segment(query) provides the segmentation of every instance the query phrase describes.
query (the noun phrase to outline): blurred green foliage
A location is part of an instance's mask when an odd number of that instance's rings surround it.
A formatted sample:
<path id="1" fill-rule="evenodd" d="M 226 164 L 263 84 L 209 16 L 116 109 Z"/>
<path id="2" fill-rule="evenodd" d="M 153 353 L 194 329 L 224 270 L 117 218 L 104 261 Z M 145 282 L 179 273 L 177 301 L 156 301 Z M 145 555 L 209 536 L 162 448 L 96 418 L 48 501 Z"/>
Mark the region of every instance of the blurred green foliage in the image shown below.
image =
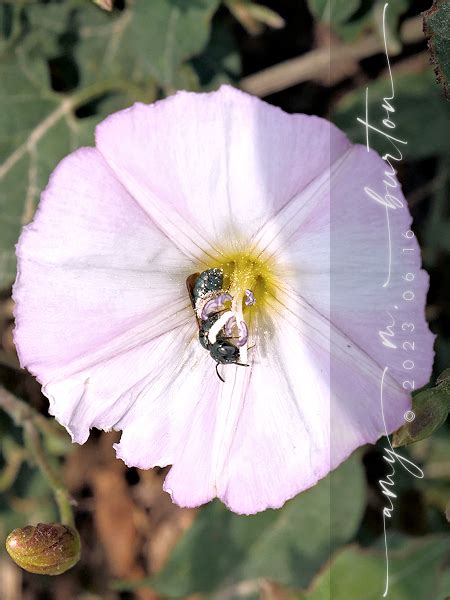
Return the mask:
<path id="1" fill-rule="evenodd" d="M 266 9 L 246 0 L 130 0 L 108 13 L 90 0 L 19 0 L 0 3 L 0 289 L 9 285 L 15 277 L 14 246 L 21 227 L 31 219 L 40 194 L 57 162 L 78 146 L 92 144 L 95 125 L 105 116 L 136 101 L 151 102 L 179 89 L 210 90 L 223 83 L 238 84 L 242 69 L 243 47 L 249 57 L 261 43 L 254 29 L 258 22 L 281 28 L 274 1 Z M 366 483 L 359 453 L 312 489 L 287 503 L 282 509 L 248 517 L 231 514 L 218 501 L 204 507 L 176 547 L 162 572 L 139 585 L 151 586 L 167 597 L 183 597 L 200 591 L 212 598 L 260 597 L 254 588 L 239 585 L 266 579 L 303 591 L 291 592 L 300 600 L 370 600 L 381 597 L 385 565 L 379 521 L 382 504 L 376 474 L 382 459 L 382 445 L 374 450 L 375 467 L 366 465 Z M 448 286 L 444 279 L 450 245 L 447 189 L 450 148 L 447 105 L 434 81 L 432 69 L 422 65 L 395 73 L 395 133 L 406 140 L 404 174 L 418 209 L 414 226 L 423 245 L 424 262 L 434 279 L 429 305 L 439 316 L 448 306 Z M 450 576 L 444 567 L 449 558 L 446 511 L 450 497 L 450 442 L 447 427 L 404 451 L 425 470 L 425 480 L 411 480 L 399 474 L 397 511 L 389 537 L 392 574 L 391 597 L 397 600 L 441 600 L 450 592 Z M 0 414 L 0 430 L 2 434 L 0 486 L 0 535 L 29 522 L 55 520 L 56 513 L 48 486 L 28 462 L 19 431 Z M 365 130 L 355 117 L 365 115 L 365 87 L 369 86 L 369 115 L 374 124 L 385 116 L 379 108 L 391 85 L 383 69 L 370 64 L 363 77 L 336 85 L 335 91 L 316 87 L 331 103 L 331 119 L 355 141 L 365 143 Z M 313 27 L 330 26 L 334 37 L 349 44 L 372 32 L 381 35 L 380 20 L 384 4 L 381 0 L 308 0 Z M 448 78 L 448 3 L 442 0 L 426 19 L 444 85 Z M 399 22 L 408 13 L 419 13 L 413 0 L 392 0 L 387 17 L 389 46 L 400 52 Z M 437 319 L 437 369 L 448 367 L 450 347 L 446 317 Z M 308 85 L 291 93 L 316 113 L 315 96 Z M 68 451 L 59 438 L 46 438 L 54 462 Z M 421 501 L 409 508 L 402 504 L 412 491 Z M 371 146 L 385 153 L 382 138 L 372 135 Z M 444 422 L 443 405 L 440 394 L 435 413 Z M 130 590 L 138 585 L 121 582 L 118 587 Z M 270 99 L 281 104 L 286 99 L 282 95 Z M 405 533 L 421 533 L 417 540 Z"/>
<path id="2" fill-rule="evenodd" d="M 448 592 L 449 572 L 445 570 L 450 548 L 450 539 L 446 536 L 429 536 L 428 538 L 419 540 L 395 538 L 389 540 L 389 566 L 390 572 L 388 596 L 397 600 L 443 600 L 444 593 Z M 364 550 L 355 546 L 350 546 L 344 550 L 337 553 L 326 570 L 319 574 L 310 592 L 299 596 L 297 600 L 347 600 L 351 597 L 360 600 L 377 600 L 382 597 L 385 590 L 386 566 L 385 549 L 380 547 L 376 549 Z"/>
<path id="3" fill-rule="evenodd" d="M 0 538 L 4 541 L 11 530 L 22 527 L 28 523 L 49 522 L 57 521 L 58 517 L 56 507 L 53 501 L 51 492 L 46 481 L 38 471 L 26 463 L 22 463 L 20 469 L 11 485 L 6 489 L 0 490 Z M 4 474 L 5 462 L 1 469 Z"/>
<path id="4" fill-rule="evenodd" d="M 439 88 L 435 87 L 431 68 L 414 73 L 399 74 L 394 77 L 395 97 L 392 102 L 395 112 L 391 117 L 395 124 L 395 136 L 407 142 L 400 147 L 404 160 L 417 160 L 432 156 L 442 156 L 448 158 L 450 154 L 450 138 L 448 130 L 449 107 L 443 100 Z M 359 88 L 344 95 L 336 105 L 332 114 L 333 121 L 355 142 L 365 144 L 366 140 L 365 127 L 357 121 L 356 117 L 366 118 L 365 93 Z M 368 117 L 370 123 L 383 130 L 382 119 L 386 118 L 386 113 L 382 107 L 383 97 L 391 97 L 391 85 L 389 76 L 384 76 L 370 83 L 368 98 Z M 370 146 L 382 154 L 392 148 L 386 138 L 374 132 L 370 132 Z"/>
<path id="5" fill-rule="evenodd" d="M 308 0 L 308 4 L 313 15 L 320 21 L 329 25 L 335 34 L 345 41 L 349 42 L 362 35 L 374 30 L 382 36 L 382 17 L 385 1 L 381 0 Z M 389 2 L 389 8 L 386 14 L 386 39 L 396 46 L 389 51 L 399 51 L 399 38 L 397 32 L 400 18 L 413 3 L 412 0 L 397 0 Z"/>
<path id="6" fill-rule="evenodd" d="M 52 493 L 47 481 L 36 467 L 35 457 L 33 449 L 29 447 L 19 422 L 25 422 L 37 416 L 37 428 L 42 427 L 41 431 L 49 463 L 53 468 L 57 468 L 61 457 L 67 455 L 70 450 L 71 444 L 65 430 L 54 421 L 46 420 L 36 412 L 29 408 L 27 404 L 23 403 L 17 407 L 16 417 L 14 424 L 4 411 L 0 411 L 0 537 L 4 539 L 11 530 L 29 523 L 57 521 L 58 516 Z"/>
<path id="7" fill-rule="evenodd" d="M 270 510 L 251 516 L 242 516 L 231 513 L 222 503 L 214 502 L 203 509 L 192 527 L 179 543 L 163 571 L 147 583 L 166 597 L 182 598 L 196 592 L 212 592 L 220 588 L 233 586 L 242 581 L 265 577 L 286 585 L 296 587 L 305 587 L 320 567 L 327 561 L 330 551 L 352 538 L 359 525 L 365 504 L 364 477 L 359 454 L 357 453 L 317 485 L 288 502 L 282 509 L 276 511 Z"/>
<path id="8" fill-rule="evenodd" d="M 239 61 L 223 24 L 213 30 L 214 38 L 210 36 L 212 19 L 220 0 L 134 0 L 132 7 L 121 11 L 105 12 L 87 0 L 52 1 L 47 3 L 19 1 L 0 5 L 0 154 L 0 289 L 11 283 L 15 276 L 14 246 L 22 226 L 31 220 L 40 194 L 56 164 L 71 151 L 82 145 L 93 145 L 93 129 L 97 122 L 114 110 L 126 107 L 135 101 L 150 102 L 179 88 L 200 89 L 201 83 L 211 82 L 216 85 L 239 73 Z M 202 54 L 209 41 L 208 52 Z"/>
<path id="9" fill-rule="evenodd" d="M 393 437 L 393 445 L 397 447 L 409 444 L 423 439 L 429 436 L 444 424 L 448 416 L 450 409 L 450 369 L 446 369 L 438 378 L 436 382 L 436 386 L 419 391 L 413 395 L 412 409 L 415 416 L 414 420 L 410 422 L 406 422 L 400 429 L 396 431 Z"/>

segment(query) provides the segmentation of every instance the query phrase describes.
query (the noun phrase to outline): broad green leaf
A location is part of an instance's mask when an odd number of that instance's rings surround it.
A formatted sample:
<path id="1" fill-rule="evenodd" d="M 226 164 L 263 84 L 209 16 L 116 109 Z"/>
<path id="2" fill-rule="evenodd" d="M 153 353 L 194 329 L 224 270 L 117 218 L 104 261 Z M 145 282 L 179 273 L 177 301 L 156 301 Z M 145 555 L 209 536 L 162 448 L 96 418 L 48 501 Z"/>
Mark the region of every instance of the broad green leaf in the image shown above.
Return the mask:
<path id="1" fill-rule="evenodd" d="M 344 40 L 349 42 L 366 32 L 375 31 L 382 37 L 382 15 L 385 2 L 381 0 L 308 0 L 308 5 L 314 17 L 319 20 L 330 25 L 334 32 Z M 386 14 L 386 38 L 391 52 L 394 41 L 398 47 L 399 43 L 396 38 L 400 16 L 405 12 L 411 4 L 411 0 L 397 0 L 394 2 L 390 2 Z"/>
<path id="2" fill-rule="evenodd" d="M 422 390 L 413 395 L 412 408 L 415 415 L 414 421 L 407 422 L 394 433 L 393 440 L 394 447 L 397 447 L 413 443 L 426 438 L 443 425 L 447 418 L 450 408 L 450 369 L 446 369 L 437 380 L 435 387 Z"/>
<path id="3" fill-rule="evenodd" d="M 60 40 L 60 51 L 65 54 L 72 54 L 78 67 L 79 85 L 86 85 L 102 79 L 120 78 L 138 85 L 151 84 L 155 81 L 167 90 L 181 87 L 179 70 L 185 62 L 202 51 L 209 39 L 211 19 L 219 4 L 219 0 L 197 0 L 189 2 L 182 0 L 137 0 L 127 3 L 128 8 L 122 12 L 112 13 L 100 10 L 94 4 L 82 3 L 77 0 L 67 0 L 63 4 L 37 5 L 29 10 L 29 17 L 35 29 L 39 30 L 44 34 L 53 33 L 58 30 L 65 35 Z"/>
<path id="4" fill-rule="evenodd" d="M 449 87 L 450 75 L 450 4 L 447 0 L 434 0 L 432 8 L 423 13 L 424 23 L 424 33 L 429 39 L 429 47 L 431 54 L 431 58 L 434 65 L 437 81 L 441 83 L 444 89 L 445 96 L 450 100 L 450 91 Z"/>
<path id="5" fill-rule="evenodd" d="M 430 483 L 431 482 L 441 483 L 447 486 L 450 482 L 450 464 L 449 460 L 450 452 L 450 436 L 444 427 L 434 435 L 411 446 L 409 450 L 413 460 L 419 462 L 423 467 L 425 475 L 424 479 L 417 480 L 416 485 L 426 492 Z M 450 496 L 446 499 L 450 500 Z"/>
<path id="6" fill-rule="evenodd" d="M 18 0 L 14 3 L 0 3 L 0 53 L 4 52 L 9 47 L 16 41 L 22 30 L 21 23 L 22 11 L 22 7 L 24 3 Z"/>
<path id="7" fill-rule="evenodd" d="M 210 29 L 210 21 L 219 4 L 219 0 L 196 0 L 189 3 L 184 0 L 141 0 L 135 4 L 130 42 L 136 53 L 149 55 L 148 70 L 162 86 L 176 86 L 176 73 L 179 65 L 200 52 L 208 42 Z"/>
<path id="8" fill-rule="evenodd" d="M 314 17 L 318 20 L 330 26 L 334 33 L 338 35 L 341 39 L 347 42 L 353 41 L 359 35 L 364 31 L 369 30 L 373 27 L 372 10 L 372 2 L 363 2 L 360 0 L 308 0 L 309 7 Z"/>
<path id="9" fill-rule="evenodd" d="M 1 88 L 0 97 L 0 288 L 10 284 L 15 275 L 14 247 L 22 226 L 31 220 L 40 194 L 47 182 L 50 173 L 64 156 L 81 145 L 92 144 L 94 125 L 109 111 L 118 110 L 137 100 L 152 102 L 158 93 L 155 80 L 169 92 L 178 87 L 196 88 L 199 84 L 196 72 L 186 61 L 202 50 L 208 40 L 211 18 L 220 0 L 197 0 L 187 3 L 181 0 L 135 0 L 128 3 L 129 8 L 116 14 L 102 11 L 92 3 L 81 0 L 68 0 L 62 3 L 56 1 L 27 6 L 26 17 L 29 31 L 15 50 L 11 48 L 2 58 L 0 69 Z M 55 93 L 51 90 L 47 60 L 61 59 L 72 61 L 75 74 L 70 84 L 76 87 L 70 96 Z M 84 105 L 88 107 L 89 118 L 78 119 L 74 111 Z"/>
<path id="10" fill-rule="evenodd" d="M 310 10 L 314 17 L 320 21 L 329 23 L 333 26 L 337 26 L 347 22 L 353 14 L 357 11 L 363 0 L 308 0 L 308 5 Z"/>
<path id="11" fill-rule="evenodd" d="M 165 596 L 181 598 L 196 592 L 214 592 L 221 586 L 229 586 L 241 581 L 265 577 L 288 586 L 306 586 L 323 563 L 328 559 L 330 551 L 351 538 L 359 524 L 364 507 L 364 477 L 360 460 L 356 454 L 325 479 L 312 488 L 290 501 L 280 510 L 270 510 L 251 516 L 240 516 L 232 513 L 216 500 L 203 509 L 192 527 L 182 538 L 161 574 L 142 583 L 152 587 Z"/>
<path id="12" fill-rule="evenodd" d="M 236 43 L 230 30 L 222 20 L 213 22 L 209 43 L 201 54 L 192 60 L 192 64 L 199 77 L 200 83 L 203 89 L 215 89 L 225 83 L 231 83 L 239 78 L 241 71 L 241 62 Z"/>
<path id="13" fill-rule="evenodd" d="M 433 84 L 433 74 L 427 70 L 422 72 L 394 75 L 395 98 L 390 101 L 396 112 L 388 114 L 382 107 L 383 98 L 391 96 L 390 80 L 386 77 L 368 84 L 368 119 L 370 124 L 388 133 L 406 141 L 406 145 L 398 144 L 405 159 L 419 159 L 433 156 L 444 155 L 450 151 L 450 136 L 448 136 L 448 106 L 439 91 Z M 365 87 L 351 91 L 338 102 L 331 116 L 336 125 L 345 131 L 353 142 L 366 144 L 366 133 L 364 125 L 358 122 L 357 118 L 365 119 Z M 392 150 L 392 145 L 381 134 L 370 132 L 369 145 L 382 154 Z M 387 130 L 382 121 L 388 116 L 396 124 L 395 129 Z"/>
<path id="14" fill-rule="evenodd" d="M 389 574 L 389 598 L 396 600 L 441 600 L 436 594 L 443 580 L 444 566 L 450 555 L 450 541 L 448 537 L 435 535 L 419 539 L 405 539 L 390 546 L 388 538 Z M 351 546 L 336 553 L 329 567 L 317 577 L 311 591 L 300 596 L 299 600 L 362 600 L 379 600 L 382 596 L 385 588 L 386 566 L 385 549 L 363 549 L 356 546 Z"/>
<path id="15" fill-rule="evenodd" d="M 402 14 L 406 12 L 412 0 L 397 0 L 393 2 L 386 3 L 385 1 L 375 0 L 372 11 L 372 20 L 375 30 L 383 41 L 385 40 L 389 56 L 398 55 L 402 49 L 402 44 L 399 33 L 399 20 Z"/>
<path id="16" fill-rule="evenodd" d="M 447 568 L 443 573 L 441 573 L 437 583 L 437 589 L 434 594 L 431 598 L 431 600 L 450 600 L 450 569 Z"/>
<path id="17" fill-rule="evenodd" d="M 46 64 L 39 60 L 27 60 L 20 51 L 7 55 L 0 65 L 0 79 L 2 83 L 0 92 L 0 288 L 10 284 L 15 276 L 15 256 L 14 249 L 21 227 L 30 221 L 34 213 L 40 193 L 46 185 L 51 172 L 64 156 L 79 146 L 93 143 L 93 128 L 98 119 L 94 117 L 86 119 L 75 119 L 76 99 L 56 94 L 49 90 Z"/>

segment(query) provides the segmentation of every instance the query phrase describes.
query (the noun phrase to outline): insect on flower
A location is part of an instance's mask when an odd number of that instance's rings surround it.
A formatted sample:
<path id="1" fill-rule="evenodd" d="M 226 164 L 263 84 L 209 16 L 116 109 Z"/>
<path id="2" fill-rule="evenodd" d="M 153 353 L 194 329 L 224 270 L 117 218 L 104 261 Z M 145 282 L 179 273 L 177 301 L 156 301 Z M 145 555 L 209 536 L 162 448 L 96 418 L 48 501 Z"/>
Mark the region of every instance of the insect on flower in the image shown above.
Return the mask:
<path id="1" fill-rule="evenodd" d="M 211 356 L 216 362 L 216 372 L 221 381 L 225 381 L 218 371 L 218 364 L 234 364 L 247 367 L 250 365 L 240 362 L 242 347 L 246 345 L 248 340 L 248 328 L 244 320 L 238 321 L 239 311 L 225 310 L 225 303 L 233 303 L 233 297 L 223 290 L 223 270 L 215 268 L 191 275 L 187 279 L 186 283 L 199 326 L 199 340 L 202 346 L 210 352 Z M 246 297 L 245 304 L 249 306 L 255 303 L 254 293 L 250 290 L 246 290 Z M 236 340 L 235 344 L 229 340 Z"/>
<path id="2" fill-rule="evenodd" d="M 74 442 L 85 443 L 91 428 L 122 431 L 116 456 L 135 467 L 171 466 L 163 486 L 179 506 L 194 507 L 218 497 L 234 512 L 249 514 L 280 505 L 314 484 L 364 444 L 398 428 L 411 404 L 410 393 L 402 386 L 404 350 L 395 352 L 380 343 L 377 331 L 384 326 L 387 306 L 395 305 L 397 323 L 414 322 L 417 360 L 414 377 L 417 388 L 428 381 L 433 357 L 433 339 L 423 315 L 428 276 L 420 269 L 420 252 L 415 240 L 409 242 L 414 251 L 402 256 L 400 245 L 392 244 L 391 286 L 383 288 L 388 240 L 385 209 L 366 195 L 363 188 L 380 189 L 386 165 L 376 153 L 351 144 L 343 132 L 321 117 L 290 114 L 226 85 L 211 93 L 181 92 L 151 105 L 138 104 L 110 116 L 96 127 L 96 147 L 76 150 L 55 167 L 32 223 L 25 227 L 17 245 L 18 274 L 14 289 L 16 322 L 15 339 L 21 363 L 38 378 L 49 401 L 49 411 L 68 429 Z M 410 228 L 411 218 L 406 207 L 389 213 L 393 241 Z M 414 302 L 402 302 L 405 261 L 414 273 Z M 378 402 L 381 372 L 390 364 L 384 387 L 384 423 Z"/>

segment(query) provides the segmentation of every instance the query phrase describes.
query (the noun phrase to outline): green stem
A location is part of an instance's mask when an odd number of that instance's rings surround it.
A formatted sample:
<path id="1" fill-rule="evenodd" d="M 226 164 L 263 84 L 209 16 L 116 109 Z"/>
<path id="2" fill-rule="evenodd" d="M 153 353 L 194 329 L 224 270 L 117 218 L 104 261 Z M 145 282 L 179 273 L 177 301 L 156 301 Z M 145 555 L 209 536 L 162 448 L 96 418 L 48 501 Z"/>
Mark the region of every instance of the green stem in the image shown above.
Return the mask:
<path id="1" fill-rule="evenodd" d="M 16 425 L 23 427 L 25 441 L 30 451 L 32 457 L 52 489 L 59 510 L 61 522 L 66 525 L 74 528 L 74 519 L 70 496 L 63 482 L 55 470 L 49 463 L 45 452 L 42 446 L 40 432 L 45 435 L 55 435 L 56 432 L 49 421 L 30 406 L 5 389 L 0 387 L 0 407 L 9 415 Z"/>
<path id="2" fill-rule="evenodd" d="M 74 519 L 71 498 L 66 488 L 64 483 L 57 473 L 49 463 L 46 455 L 42 447 L 40 435 L 30 420 L 23 424 L 24 433 L 27 444 L 32 452 L 33 459 L 46 479 L 52 489 L 59 510 L 61 523 L 74 528 Z"/>
<path id="3" fill-rule="evenodd" d="M 113 80 L 105 80 L 96 82 L 74 93 L 67 98 L 72 108 L 75 109 L 89 101 L 109 92 L 129 92 L 133 97 L 137 97 L 142 91 L 140 87 L 130 82 L 123 80 Z M 58 99 L 62 96 L 58 95 Z"/>
<path id="4" fill-rule="evenodd" d="M 25 457 L 24 450 L 16 446 L 8 451 L 4 447 L 3 451 L 5 458 L 5 466 L 3 470 L 0 474 L 0 492 L 4 492 L 12 486 L 17 476 Z"/>
<path id="5" fill-rule="evenodd" d="M 31 406 L 4 388 L 0 386 L 0 409 L 3 409 L 10 417 L 17 426 L 21 427 L 25 422 L 29 420 L 45 435 L 62 437 L 60 433 L 55 427 L 52 421 L 50 421 L 40 414 Z"/>

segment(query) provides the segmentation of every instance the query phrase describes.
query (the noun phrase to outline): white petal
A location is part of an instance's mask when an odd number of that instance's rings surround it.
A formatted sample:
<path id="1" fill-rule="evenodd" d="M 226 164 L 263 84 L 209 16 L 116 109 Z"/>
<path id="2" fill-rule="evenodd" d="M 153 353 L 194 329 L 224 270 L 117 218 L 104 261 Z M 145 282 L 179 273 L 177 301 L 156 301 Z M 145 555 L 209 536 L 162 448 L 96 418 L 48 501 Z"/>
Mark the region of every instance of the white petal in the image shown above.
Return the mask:
<path id="1" fill-rule="evenodd" d="M 260 335 L 255 347 L 251 378 L 223 474 L 218 496 L 234 511 L 249 514 L 269 507 L 278 508 L 288 499 L 311 486 L 346 459 L 356 447 L 368 442 L 374 442 L 385 432 L 383 417 L 379 403 L 382 368 L 318 313 L 296 296 L 281 294 L 280 301 L 273 299 L 271 311 L 258 324 Z M 385 421 L 390 432 L 401 424 L 404 411 L 410 407 L 409 395 L 388 375 L 385 382 L 384 399 Z"/>
<path id="2" fill-rule="evenodd" d="M 343 134 L 328 122 L 317 117 L 302 115 L 288 115 L 279 109 L 230 87 L 224 86 L 219 91 L 208 94 L 178 93 L 174 96 L 149 106 L 139 104 L 111 116 L 98 126 L 96 134 L 97 146 L 125 186 L 166 233 L 187 254 L 201 260 L 207 255 L 216 257 L 223 250 L 239 249 L 267 220 L 326 170 L 331 156 L 333 160 L 348 148 L 349 142 Z M 199 248 L 194 248 L 192 240 L 196 240 Z"/>
<path id="3" fill-rule="evenodd" d="M 166 359 L 171 368 L 169 346 L 166 356 L 152 352 L 162 345 L 158 337 L 188 323 L 190 339 L 195 335 L 195 324 L 185 284 L 186 276 L 195 271 L 195 266 L 165 237 L 117 180 L 97 150 L 84 148 L 74 153 L 62 161 L 55 171 L 42 197 L 39 209 L 32 223 L 24 229 L 18 245 L 18 277 L 13 291 L 17 303 L 15 338 L 22 364 L 38 377 L 51 401 L 51 412 L 71 430 L 76 440 L 85 441 L 90 425 L 109 429 L 125 412 L 134 392 L 126 393 L 147 374 L 152 374 L 152 363 Z"/>

